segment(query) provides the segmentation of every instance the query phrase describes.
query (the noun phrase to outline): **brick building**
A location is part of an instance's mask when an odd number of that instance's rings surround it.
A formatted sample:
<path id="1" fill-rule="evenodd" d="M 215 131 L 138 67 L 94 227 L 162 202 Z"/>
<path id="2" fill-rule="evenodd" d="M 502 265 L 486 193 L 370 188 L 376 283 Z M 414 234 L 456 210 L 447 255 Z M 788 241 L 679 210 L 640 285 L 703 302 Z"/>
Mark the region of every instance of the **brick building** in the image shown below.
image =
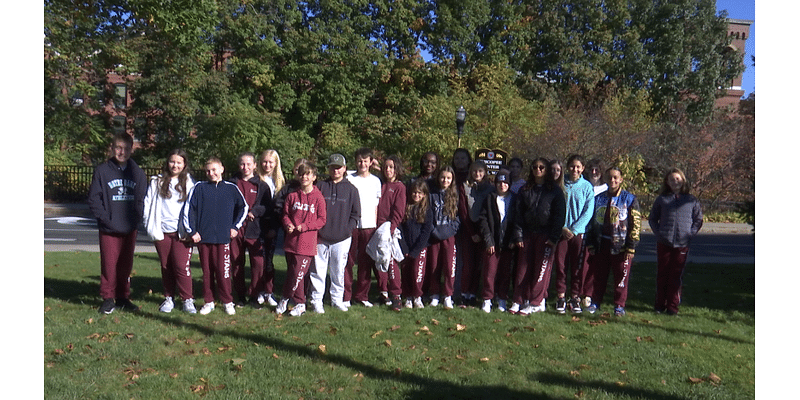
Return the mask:
<path id="1" fill-rule="evenodd" d="M 730 46 L 730 50 L 740 52 L 744 59 L 746 41 L 749 37 L 750 26 L 754 21 L 747 20 L 729 19 L 728 35 L 733 38 L 732 42 Z M 742 76 L 740 75 L 732 80 L 731 84 L 726 90 L 726 96 L 716 99 L 716 106 L 720 108 L 730 108 L 734 110 L 738 109 L 738 104 L 745 92 L 742 87 Z M 743 59 L 743 62 L 748 62 Z"/>

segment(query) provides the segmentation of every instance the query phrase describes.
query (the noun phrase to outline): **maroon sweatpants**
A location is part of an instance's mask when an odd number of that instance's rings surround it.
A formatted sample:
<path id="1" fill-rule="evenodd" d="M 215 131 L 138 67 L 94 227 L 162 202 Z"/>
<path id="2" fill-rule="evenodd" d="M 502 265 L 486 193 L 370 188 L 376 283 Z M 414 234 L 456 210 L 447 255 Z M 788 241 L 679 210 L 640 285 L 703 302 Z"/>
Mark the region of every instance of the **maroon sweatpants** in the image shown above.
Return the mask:
<path id="1" fill-rule="evenodd" d="M 192 278 L 190 265 L 193 248 L 191 244 L 180 240 L 177 233 L 165 233 L 163 240 L 153 242 L 160 260 L 164 297 L 175 297 L 176 292 L 182 300 L 193 299 Z"/>
<path id="2" fill-rule="evenodd" d="M 469 235 L 465 233 L 462 235 L 456 235 L 458 242 L 458 250 L 462 260 L 462 265 L 460 287 L 462 293 L 477 294 L 481 280 L 482 266 L 484 258 L 482 253 L 484 252 L 485 244 L 482 239 L 476 243 Z"/>
<path id="3" fill-rule="evenodd" d="M 230 244 L 217 244 L 201 243 L 197 245 L 200 259 L 201 268 L 203 272 L 203 289 L 204 301 L 207 303 L 214 302 L 216 293 L 217 297 L 221 304 L 226 304 L 234 301 L 231 292 L 231 269 Z"/>
<path id="4" fill-rule="evenodd" d="M 282 296 L 283 299 L 290 299 L 296 304 L 305 304 L 306 300 L 305 285 L 308 272 L 314 257 L 296 254 L 297 253 L 286 252 L 285 255 L 287 263 L 287 279 L 283 287 Z"/>
<path id="5" fill-rule="evenodd" d="M 99 232 L 99 242 L 101 262 L 100 295 L 103 299 L 128 299 L 130 295 L 130 275 L 132 271 L 135 245 L 138 231 L 134 230 L 130 233 L 126 234 L 119 234 Z"/>
<path id="6" fill-rule="evenodd" d="M 233 265 L 232 272 L 232 282 L 233 288 L 239 298 L 242 302 L 246 301 L 246 297 L 252 297 L 257 296 L 264 286 L 264 274 L 265 254 L 262 238 L 252 239 L 245 238 L 241 229 L 238 236 L 231 240 L 231 256 Z M 246 252 L 249 256 L 251 275 L 251 281 L 249 286 L 246 285 L 246 270 L 245 266 L 246 256 Z"/>
<path id="7" fill-rule="evenodd" d="M 518 257 L 518 268 L 516 274 L 513 301 L 521 305 L 526 299 L 533 305 L 539 305 L 546 296 L 551 274 L 554 255 L 553 247 L 546 244 L 548 238 L 546 234 L 525 234 L 524 243 L 524 248 L 520 250 Z"/>
<path id="8" fill-rule="evenodd" d="M 427 248 L 422 250 L 417 258 L 407 258 L 403 260 L 401 277 L 402 281 L 402 292 L 405 297 L 420 297 L 424 295 L 423 284 L 426 271 Z"/>
<path id="9" fill-rule="evenodd" d="M 567 284 L 567 274 L 570 278 L 570 294 L 574 296 L 578 296 L 582 294 L 582 282 L 583 266 L 585 259 L 586 252 L 583 244 L 583 234 L 578 234 L 569 239 L 563 239 L 559 241 L 555 249 L 554 268 L 556 273 L 555 288 L 557 295 L 566 294 Z"/>
<path id="10" fill-rule="evenodd" d="M 366 247 L 369 241 L 376 230 L 375 228 L 368 228 L 366 229 L 354 229 L 352 233 L 351 245 L 347 262 L 345 268 L 345 278 L 344 282 L 345 288 L 343 301 L 349 301 L 352 299 L 356 301 L 368 301 L 369 290 L 372 282 L 372 273 L 374 273 L 378 282 L 379 291 L 387 291 L 387 274 L 378 272 L 374 260 L 367 254 Z M 355 283 L 352 279 L 352 273 L 354 264 L 358 264 Z"/>
<path id="11" fill-rule="evenodd" d="M 607 239 L 602 239 L 600 247 L 596 252 L 592 260 L 592 265 L 586 282 L 589 286 L 586 295 L 591 297 L 593 302 L 598 305 L 602 304 L 606 290 L 609 275 L 613 273 L 614 291 L 614 305 L 624 307 L 627 299 L 632 259 L 629 263 L 625 252 L 614 255 L 610 253 L 611 241 Z"/>
<path id="12" fill-rule="evenodd" d="M 430 244 L 427 250 L 427 275 L 426 279 L 428 287 L 428 293 L 432 295 L 437 295 L 442 294 L 444 297 L 453 296 L 457 263 L 456 240 L 454 236 L 447 239 Z M 443 291 L 442 288 L 442 280 L 443 282 Z"/>
<path id="13" fill-rule="evenodd" d="M 483 284 L 481 298 L 484 300 L 490 300 L 496 297 L 497 299 L 508 300 L 508 294 L 511 274 L 513 251 L 510 249 L 498 249 L 496 246 L 494 254 L 489 254 L 484 251 L 483 260 L 483 267 L 481 279 Z"/>
<path id="14" fill-rule="evenodd" d="M 688 247 L 671 247 L 661 243 L 657 243 L 657 258 L 658 264 L 657 271 L 656 292 L 655 309 L 659 311 L 669 311 L 677 313 L 681 302 L 682 283 L 682 279 L 688 255 Z"/>

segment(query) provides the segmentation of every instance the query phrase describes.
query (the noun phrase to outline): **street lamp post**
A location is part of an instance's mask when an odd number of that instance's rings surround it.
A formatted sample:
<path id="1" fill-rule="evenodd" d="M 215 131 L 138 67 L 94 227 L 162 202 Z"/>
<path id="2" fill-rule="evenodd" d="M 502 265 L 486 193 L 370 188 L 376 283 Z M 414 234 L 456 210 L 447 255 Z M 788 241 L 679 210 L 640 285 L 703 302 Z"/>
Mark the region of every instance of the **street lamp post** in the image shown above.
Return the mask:
<path id="1" fill-rule="evenodd" d="M 458 148 L 461 148 L 461 136 L 463 132 L 463 129 L 466 117 L 466 111 L 462 104 L 456 111 L 456 123 L 458 139 Z"/>

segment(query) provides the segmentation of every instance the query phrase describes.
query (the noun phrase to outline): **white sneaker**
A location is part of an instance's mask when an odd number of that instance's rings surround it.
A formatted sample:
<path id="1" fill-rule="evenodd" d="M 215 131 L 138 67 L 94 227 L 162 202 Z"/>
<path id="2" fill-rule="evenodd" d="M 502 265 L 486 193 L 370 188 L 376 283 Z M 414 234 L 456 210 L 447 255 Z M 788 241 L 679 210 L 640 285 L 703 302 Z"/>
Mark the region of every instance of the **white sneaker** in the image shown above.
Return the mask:
<path id="1" fill-rule="evenodd" d="M 542 299 L 542 300 L 539 306 L 538 307 L 539 311 L 535 311 L 538 312 L 544 312 L 546 309 L 546 299 Z"/>
<path id="2" fill-rule="evenodd" d="M 350 309 L 349 308 L 344 302 L 333 302 L 332 305 L 335 308 L 341 311 L 346 312 Z"/>
<path id="3" fill-rule="evenodd" d="M 173 298 L 171 297 L 165 297 L 165 299 L 161 304 L 159 308 L 159 312 L 169 313 L 173 310 L 174 306 Z"/>
<path id="4" fill-rule="evenodd" d="M 373 307 L 373 304 L 370 302 L 366 300 L 360 302 L 363 306 L 369 308 Z"/>
<path id="5" fill-rule="evenodd" d="M 194 304 L 194 299 L 186 299 L 185 301 L 184 299 L 183 311 L 188 313 L 193 314 L 197 313 L 197 311 Z"/>
<path id="6" fill-rule="evenodd" d="M 502 300 L 498 300 L 498 310 L 501 312 L 506 312 L 507 310 L 507 302 L 508 301 L 500 299 Z"/>
<path id="7" fill-rule="evenodd" d="M 418 309 L 423 309 L 424 307 L 423 301 L 421 297 L 415 297 L 413 303 L 414 301 L 414 307 Z"/>
<path id="8" fill-rule="evenodd" d="M 446 296 L 444 299 L 444 309 L 453 309 L 453 302 L 451 296 Z"/>
<path id="9" fill-rule="evenodd" d="M 266 299 L 265 299 L 268 304 L 273 307 L 278 305 L 278 303 L 275 299 L 272 293 L 266 295 Z"/>
<path id="10" fill-rule="evenodd" d="M 318 314 L 323 314 L 325 313 L 323 303 L 320 299 L 320 301 L 312 301 L 311 303 L 314 309 L 314 312 Z"/>
<path id="11" fill-rule="evenodd" d="M 224 308 L 225 312 L 229 315 L 235 315 L 236 313 L 235 306 L 235 302 L 225 303 Z"/>
<path id="12" fill-rule="evenodd" d="M 513 302 L 511 307 L 507 310 L 512 314 L 516 314 L 519 313 L 520 309 L 520 305 L 518 303 L 514 302 Z"/>
<path id="13" fill-rule="evenodd" d="M 349 309 L 352 306 L 351 301 L 344 301 L 346 302 L 342 302 L 342 305 Z"/>
<path id="14" fill-rule="evenodd" d="M 407 298 L 404 305 L 405 308 L 413 308 L 413 303 L 411 298 Z"/>
<path id="15" fill-rule="evenodd" d="M 585 309 L 589 308 L 592 304 L 592 300 L 591 297 L 587 296 L 582 301 L 582 308 Z"/>
<path id="16" fill-rule="evenodd" d="M 205 303 L 199 312 L 202 315 L 206 315 L 210 313 L 211 311 L 215 309 L 215 306 L 213 302 L 208 302 L 210 303 Z"/>
<path id="17" fill-rule="evenodd" d="M 306 305 L 304 304 L 298 304 L 288 313 L 292 316 L 296 316 L 294 317 L 300 316 L 304 314 L 306 310 Z"/>
<path id="18" fill-rule="evenodd" d="M 266 300 L 266 296 L 267 296 L 266 292 L 260 292 L 258 295 L 256 300 L 258 304 L 264 304 Z"/>
<path id="19" fill-rule="evenodd" d="M 380 291 L 381 298 L 386 306 L 391 306 L 392 304 L 392 302 L 388 294 L 388 292 L 382 291 L 381 293 Z"/>
<path id="20" fill-rule="evenodd" d="M 491 311 L 492 301 L 490 300 L 484 300 L 482 307 L 482 310 L 486 313 L 490 313 Z"/>
<path id="21" fill-rule="evenodd" d="M 432 307 L 435 307 L 439 305 L 439 296 L 437 295 L 433 295 L 432 297 L 431 295 L 431 300 L 429 305 Z"/>
<path id="22" fill-rule="evenodd" d="M 275 312 L 278 314 L 282 314 L 285 313 L 288 307 L 288 299 L 282 299 L 277 305 Z"/>

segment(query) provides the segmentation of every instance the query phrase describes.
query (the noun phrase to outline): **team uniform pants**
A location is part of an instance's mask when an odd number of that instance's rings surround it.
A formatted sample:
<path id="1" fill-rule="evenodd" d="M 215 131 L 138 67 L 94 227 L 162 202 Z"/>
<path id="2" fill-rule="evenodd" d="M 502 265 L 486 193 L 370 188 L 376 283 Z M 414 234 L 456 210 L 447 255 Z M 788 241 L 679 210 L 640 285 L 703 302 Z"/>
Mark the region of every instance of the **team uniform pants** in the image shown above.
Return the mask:
<path id="1" fill-rule="evenodd" d="M 462 265 L 460 287 L 462 293 L 476 295 L 478 292 L 481 280 L 481 265 L 484 258 L 480 253 L 485 247 L 483 240 L 476 242 L 465 232 L 463 235 L 457 235 L 459 248 L 458 251 L 462 260 Z"/>
<path id="2" fill-rule="evenodd" d="M 241 229 L 238 235 L 231 240 L 231 257 L 233 261 L 232 284 L 235 291 L 242 302 L 246 301 L 246 297 L 252 297 L 257 296 L 264 286 L 264 272 L 265 256 L 263 239 L 260 238 L 252 239 L 245 238 Z M 251 275 L 251 279 L 249 287 L 246 284 L 246 272 L 245 270 L 246 252 L 249 256 Z"/>
<path id="3" fill-rule="evenodd" d="M 356 301 L 368 301 L 368 295 L 372 280 L 371 274 L 374 272 L 378 282 L 379 291 L 387 291 L 387 274 L 377 270 L 374 260 L 366 253 L 366 247 L 369 241 L 376 230 L 375 228 L 367 228 L 365 229 L 353 229 L 352 240 L 347 263 L 347 269 L 345 273 L 345 280 L 349 275 L 353 285 L 345 285 L 352 288 L 350 292 L 345 291 L 344 300 L 349 301 L 351 297 Z M 353 265 L 357 263 L 358 265 L 355 282 L 352 282 L 352 273 Z"/>
<path id="4" fill-rule="evenodd" d="M 455 236 L 440 241 L 436 241 L 428 246 L 427 251 L 427 272 L 426 283 L 429 294 L 434 295 L 453 296 L 457 262 L 456 241 Z"/>
<path id="5" fill-rule="evenodd" d="M 406 297 L 420 297 L 424 295 L 423 286 L 426 271 L 427 249 L 428 248 L 422 250 L 417 258 L 407 258 L 402 261 L 401 286 L 403 295 Z"/>
<path id="6" fill-rule="evenodd" d="M 606 291 L 609 274 L 613 274 L 614 284 L 614 304 L 617 306 L 625 307 L 627 298 L 631 267 L 632 262 L 628 260 L 625 252 L 615 255 L 611 253 L 611 240 L 603 238 L 600 247 L 593 258 L 591 270 L 588 276 L 589 291 L 586 296 L 590 296 L 595 304 L 601 305 Z"/>
<path id="7" fill-rule="evenodd" d="M 330 282 L 331 280 L 330 293 L 332 304 L 338 304 L 343 302 L 345 286 L 345 271 L 352 239 L 349 238 L 332 244 L 320 240 L 317 245 L 317 253 L 310 271 L 311 296 L 311 300 L 321 302 L 325 293 L 326 279 L 329 270 Z"/>
<path id="8" fill-rule="evenodd" d="M 130 276 L 133 266 L 133 259 L 137 233 L 135 229 L 131 233 L 125 234 L 119 234 L 99 232 L 99 242 L 101 261 L 100 294 L 103 299 L 128 299 L 130 295 Z"/>
<path id="9" fill-rule="evenodd" d="M 231 276 L 232 278 L 231 269 L 230 244 L 199 243 L 198 246 L 201 268 L 203 272 L 203 294 L 205 303 L 215 302 L 215 293 L 218 300 L 223 304 L 225 304 L 233 302 Z"/>
<path id="10" fill-rule="evenodd" d="M 567 284 L 567 275 L 569 275 L 570 285 L 570 294 L 574 296 L 578 296 L 582 294 L 582 277 L 586 251 L 583 244 L 583 234 L 578 234 L 569 239 L 563 239 L 559 241 L 555 248 L 554 267 L 556 273 L 555 286 L 557 295 L 566 294 Z"/>
<path id="11" fill-rule="evenodd" d="M 525 300 L 529 301 L 532 305 L 539 305 L 546 296 L 551 274 L 554 255 L 554 247 L 546 244 L 548 238 L 546 234 L 534 234 L 526 233 L 524 239 L 524 248 L 519 251 L 518 258 L 518 267 L 516 272 L 514 296 L 513 301 L 521 305 Z"/>
<path id="12" fill-rule="evenodd" d="M 507 300 L 509 288 L 511 272 L 511 267 L 513 252 L 509 249 L 501 249 L 496 246 L 494 253 L 490 254 L 484 252 L 483 260 L 483 268 L 481 277 L 482 285 L 482 292 L 481 297 L 485 300 L 490 300 L 496 297 L 503 300 Z"/>
<path id="13" fill-rule="evenodd" d="M 287 279 L 283 287 L 282 298 L 291 300 L 296 304 L 305 304 L 306 300 L 305 285 L 306 276 L 313 261 L 313 256 L 300 255 L 295 253 L 287 252 L 285 254 L 287 265 Z"/>
<path id="14" fill-rule="evenodd" d="M 179 240 L 177 233 L 164 233 L 164 239 L 159 241 L 154 241 L 154 245 L 158 254 L 160 262 L 164 296 L 167 297 L 175 297 L 176 291 L 182 300 L 193 299 L 192 278 L 190 265 L 193 248 L 190 243 Z"/>
<path id="15" fill-rule="evenodd" d="M 674 247 L 661 243 L 657 243 L 657 260 L 658 262 L 656 284 L 656 294 L 655 309 L 659 311 L 669 311 L 677 313 L 681 302 L 682 283 L 682 279 L 688 255 L 688 247 Z"/>

